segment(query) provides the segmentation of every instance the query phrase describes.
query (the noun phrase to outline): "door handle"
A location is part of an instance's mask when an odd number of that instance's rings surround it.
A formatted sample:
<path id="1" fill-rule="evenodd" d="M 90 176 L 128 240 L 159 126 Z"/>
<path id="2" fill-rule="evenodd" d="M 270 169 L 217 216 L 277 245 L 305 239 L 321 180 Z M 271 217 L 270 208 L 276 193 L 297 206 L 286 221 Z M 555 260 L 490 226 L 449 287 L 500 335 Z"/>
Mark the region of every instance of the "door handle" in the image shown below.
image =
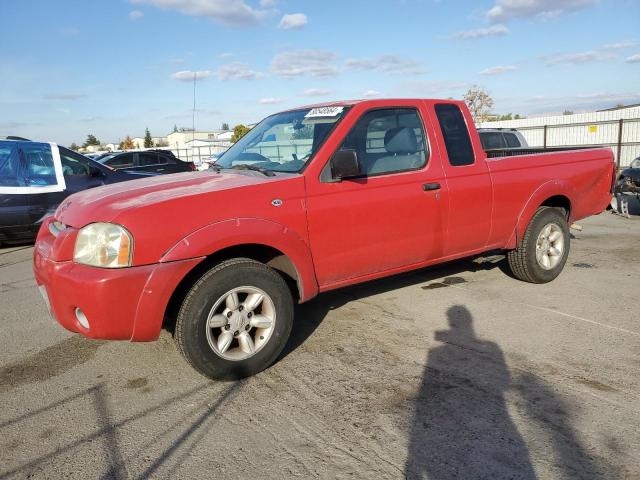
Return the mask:
<path id="1" fill-rule="evenodd" d="M 441 187 L 440 183 L 436 183 L 438 182 L 434 183 L 424 183 L 422 187 L 424 191 L 430 191 L 439 190 Z"/>

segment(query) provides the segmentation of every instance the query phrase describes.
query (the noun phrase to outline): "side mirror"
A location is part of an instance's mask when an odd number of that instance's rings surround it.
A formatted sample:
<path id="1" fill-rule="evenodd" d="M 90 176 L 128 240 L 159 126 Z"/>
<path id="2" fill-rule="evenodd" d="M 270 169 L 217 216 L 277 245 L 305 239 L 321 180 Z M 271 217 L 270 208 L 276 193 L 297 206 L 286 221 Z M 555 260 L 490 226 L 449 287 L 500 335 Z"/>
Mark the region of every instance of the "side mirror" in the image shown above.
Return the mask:
<path id="1" fill-rule="evenodd" d="M 332 175 L 332 178 L 339 180 L 360 175 L 360 167 L 356 151 L 351 149 L 338 150 L 332 157 L 330 162 Z"/>

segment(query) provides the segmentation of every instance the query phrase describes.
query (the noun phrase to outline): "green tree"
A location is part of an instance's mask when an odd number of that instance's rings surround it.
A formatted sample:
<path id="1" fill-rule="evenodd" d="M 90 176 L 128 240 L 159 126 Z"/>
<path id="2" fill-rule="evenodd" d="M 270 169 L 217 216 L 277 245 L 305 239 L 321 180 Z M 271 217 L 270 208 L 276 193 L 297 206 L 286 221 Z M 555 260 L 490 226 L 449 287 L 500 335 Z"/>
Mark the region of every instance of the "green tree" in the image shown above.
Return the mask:
<path id="1" fill-rule="evenodd" d="M 68 147 L 72 150 L 77 151 L 79 148 L 77 144 L 73 143 Z"/>
<path id="2" fill-rule="evenodd" d="M 98 146 L 102 143 L 94 136 L 95 135 L 89 134 L 84 144 L 83 143 L 83 147 L 92 146 Z"/>
<path id="3" fill-rule="evenodd" d="M 150 132 L 148 128 L 145 129 L 144 146 L 145 148 L 149 148 L 153 147 L 153 141 Z"/>
<path id="4" fill-rule="evenodd" d="M 233 130 L 233 134 L 231 138 L 231 143 L 235 143 L 239 140 L 250 131 L 250 128 L 249 128 L 242 124 L 240 124 L 235 126 Z"/>
<path id="5" fill-rule="evenodd" d="M 574 112 L 569 110 L 565 110 L 564 112 L 563 110 L 563 115 L 570 115 L 574 114 Z"/>
<path id="6" fill-rule="evenodd" d="M 222 122 L 221 130 L 226 131 L 230 130 L 229 125 L 228 123 L 224 122 L 223 124 Z"/>
<path id="7" fill-rule="evenodd" d="M 178 128 L 176 124 L 174 124 L 173 131 L 174 133 L 178 132 Z"/>

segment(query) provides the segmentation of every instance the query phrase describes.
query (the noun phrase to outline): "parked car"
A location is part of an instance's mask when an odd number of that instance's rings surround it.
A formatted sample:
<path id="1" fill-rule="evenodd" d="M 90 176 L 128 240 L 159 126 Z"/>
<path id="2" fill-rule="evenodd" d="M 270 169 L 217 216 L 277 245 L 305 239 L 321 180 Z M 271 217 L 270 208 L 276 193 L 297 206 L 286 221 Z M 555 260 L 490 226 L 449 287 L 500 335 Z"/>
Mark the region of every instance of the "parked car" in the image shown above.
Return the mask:
<path id="1" fill-rule="evenodd" d="M 629 167 L 622 170 L 617 179 L 614 197 L 611 202 L 611 207 L 617 212 L 629 216 L 630 212 L 629 203 L 630 199 L 640 200 L 640 157 L 638 157 L 630 163 Z"/>
<path id="2" fill-rule="evenodd" d="M 218 160 L 222 155 L 222 153 L 215 153 L 203 159 L 202 158 L 200 165 L 196 168 L 200 171 L 209 169 L 212 165 L 215 165 Z"/>
<path id="3" fill-rule="evenodd" d="M 103 164 L 118 170 L 133 172 L 146 172 L 156 174 L 163 174 L 184 172 L 196 170 L 195 163 L 179 160 L 171 151 L 163 150 L 146 150 L 144 151 L 133 151 L 117 153 L 99 158 L 98 161 Z"/>
<path id="4" fill-rule="evenodd" d="M 116 172 L 64 147 L 51 143 L 34 142 L 26 140 L 0 140 L 0 243 L 14 242 L 34 239 L 43 218 L 53 213 L 62 200 L 73 193 L 103 185 L 142 177 L 142 175 Z"/>
<path id="5" fill-rule="evenodd" d="M 528 148 L 527 142 L 522 133 L 515 129 L 511 128 L 481 128 L 477 130 L 484 150 L 501 149 L 509 149 Z"/>
<path id="6" fill-rule="evenodd" d="M 175 319 L 175 339 L 182 354 L 200 373 L 219 380 L 253 375 L 272 364 L 285 346 L 293 324 L 294 304 L 308 301 L 321 292 L 485 252 L 503 251 L 515 278 L 536 284 L 552 281 L 562 272 L 569 253 L 569 224 L 604 210 L 610 202 L 615 175 L 611 149 L 564 151 L 527 150 L 528 155 L 488 159 L 464 102 L 449 100 L 366 100 L 300 108 L 275 114 L 260 122 L 218 160 L 216 168 L 200 173 L 165 176 L 81 192 L 66 200 L 40 230 L 34 256 L 35 278 L 55 317 L 63 327 L 91 338 L 148 341 L 158 338 L 165 317 Z"/>

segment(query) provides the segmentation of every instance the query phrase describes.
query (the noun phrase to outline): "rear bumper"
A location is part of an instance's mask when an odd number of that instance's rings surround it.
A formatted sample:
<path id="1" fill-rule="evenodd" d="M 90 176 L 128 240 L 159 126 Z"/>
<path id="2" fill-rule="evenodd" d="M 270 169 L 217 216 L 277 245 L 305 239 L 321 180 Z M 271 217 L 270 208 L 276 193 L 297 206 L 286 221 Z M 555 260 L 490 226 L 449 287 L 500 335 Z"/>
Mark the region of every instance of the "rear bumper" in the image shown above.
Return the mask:
<path id="1" fill-rule="evenodd" d="M 51 259 L 53 248 L 50 235 L 40 233 L 34 252 L 34 272 L 36 281 L 49 304 L 52 316 L 66 329 L 91 338 L 120 340 L 143 341 L 155 340 L 159 335 L 167 305 L 178 284 L 192 268 L 200 262 L 201 258 L 118 269 L 105 269 L 82 265 L 69 261 L 55 261 Z M 88 328 L 81 323 L 82 314 L 88 323 Z"/>

